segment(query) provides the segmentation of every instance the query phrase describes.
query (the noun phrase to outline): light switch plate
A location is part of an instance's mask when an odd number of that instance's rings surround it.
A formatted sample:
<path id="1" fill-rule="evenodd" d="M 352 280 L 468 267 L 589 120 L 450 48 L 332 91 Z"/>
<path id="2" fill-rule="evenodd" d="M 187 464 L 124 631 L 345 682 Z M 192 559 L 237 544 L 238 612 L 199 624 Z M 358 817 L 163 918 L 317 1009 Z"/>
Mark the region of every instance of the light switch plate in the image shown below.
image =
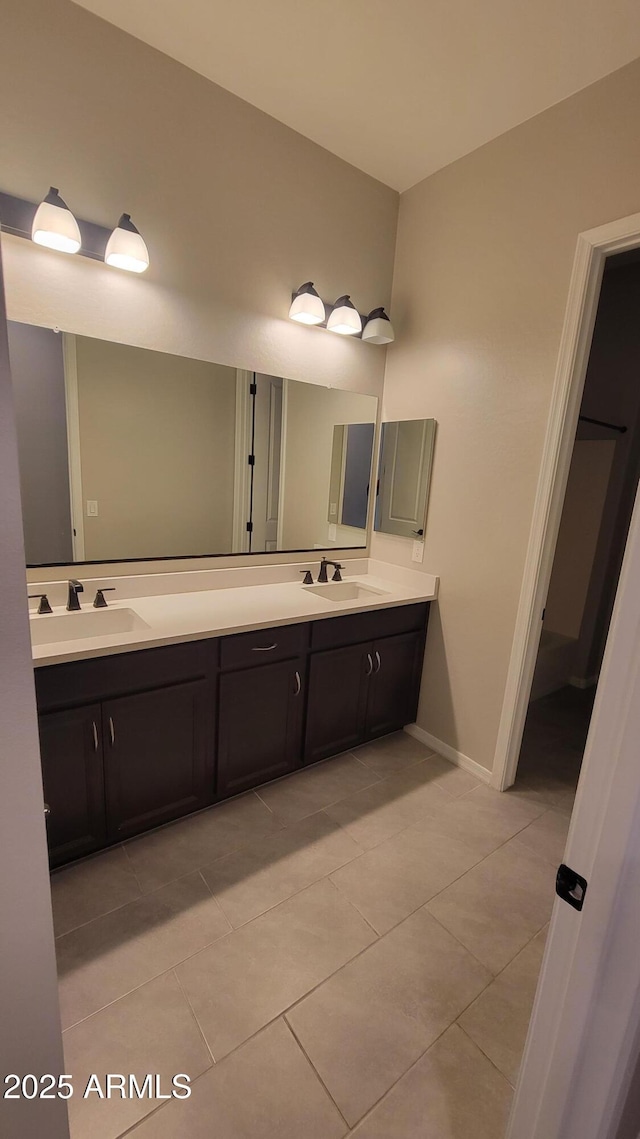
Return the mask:
<path id="1" fill-rule="evenodd" d="M 98 517 L 98 504 L 97 500 L 87 500 L 86 508 L 88 517 Z"/>
<path id="2" fill-rule="evenodd" d="M 424 556 L 424 543 L 420 541 L 414 541 L 412 549 L 412 561 L 416 563 L 422 563 Z"/>

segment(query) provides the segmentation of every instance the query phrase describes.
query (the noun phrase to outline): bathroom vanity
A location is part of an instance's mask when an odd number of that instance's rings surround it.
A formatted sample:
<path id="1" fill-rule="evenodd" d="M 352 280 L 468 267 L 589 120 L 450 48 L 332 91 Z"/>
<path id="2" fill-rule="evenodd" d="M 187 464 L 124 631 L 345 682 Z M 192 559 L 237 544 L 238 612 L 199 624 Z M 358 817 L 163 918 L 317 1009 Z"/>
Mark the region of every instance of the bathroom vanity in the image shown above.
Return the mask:
<path id="1" fill-rule="evenodd" d="M 343 610 L 359 604 L 360 611 L 326 613 L 327 605 L 296 584 L 288 586 L 290 595 L 325 611 L 315 620 L 289 619 L 289 623 L 128 651 L 96 647 L 97 641 L 88 642 L 82 658 L 49 665 L 41 658 L 35 671 L 44 787 L 51 864 L 55 866 L 107 846 L 395 730 L 415 720 L 429 607 L 428 601 L 362 610 L 366 601 L 339 603 Z M 216 590 L 214 600 L 232 615 L 231 595 L 255 592 L 249 587 L 243 590 Z M 286 586 L 262 587 L 264 593 L 284 594 Z M 34 617 L 32 627 L 53 619 Z M 137 599 L 136 610 L 146 612 L 145 603 Z M 57 620 L 78 620 L 74 613 Z M 163 598 L 148 599 L 160 606 Z M 85 656 L 97 651 L 108 655 Z"/>

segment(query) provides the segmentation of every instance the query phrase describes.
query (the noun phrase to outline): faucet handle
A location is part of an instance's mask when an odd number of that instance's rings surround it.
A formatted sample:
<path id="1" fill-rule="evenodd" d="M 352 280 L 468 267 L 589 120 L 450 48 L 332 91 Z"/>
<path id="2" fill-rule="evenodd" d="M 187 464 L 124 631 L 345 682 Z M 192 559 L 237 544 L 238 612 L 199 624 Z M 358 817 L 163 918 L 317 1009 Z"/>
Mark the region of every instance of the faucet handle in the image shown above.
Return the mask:
<path id="1" fill-rule="evenodd" d="M 107 602 L 104 597 L 104 593 L 114 591 L 116 591 L 116 587 L 105 587 L 101 588 L 98 588 L 93 603 L 93 608 L 107 608 Z"/>
<path id="2" fill-rule="evenodd" d="M 314 581 L 310 569 L 300 570 L 299 573 L 304 574 L 303 583 L 305 585 L 309 585 L 314 583 Z"/>
<path id="3" fill-rule="evenodd" d="M 345 568 L 341 564 L 331 563 L 335 566 L 335 571 L 332 577 L 332 581 L 337 582 L 341 582 L 342 580 L 340 569 Z"/>
<path id="4" fill-rule="evenodd" d="M 46 593 L 38 594 L 28 595 L 29 599 L 39 599 L 39 604 L 36 612 L 40 615 L 52 613 L 52 609 Z"/>

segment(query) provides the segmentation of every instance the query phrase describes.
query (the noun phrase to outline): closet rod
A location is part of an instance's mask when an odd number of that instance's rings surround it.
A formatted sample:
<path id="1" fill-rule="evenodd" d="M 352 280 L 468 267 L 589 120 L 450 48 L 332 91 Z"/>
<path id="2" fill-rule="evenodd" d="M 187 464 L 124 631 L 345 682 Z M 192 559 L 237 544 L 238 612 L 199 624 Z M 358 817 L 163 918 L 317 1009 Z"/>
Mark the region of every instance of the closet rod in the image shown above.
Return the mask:
<path id="1" fill-rule="evenodd" d="M 580 415 L 578 420 L 592 424 L 615 431 L 622 434 L 627 432 L 627 426 L 618 425 L 583 415 Z"/>

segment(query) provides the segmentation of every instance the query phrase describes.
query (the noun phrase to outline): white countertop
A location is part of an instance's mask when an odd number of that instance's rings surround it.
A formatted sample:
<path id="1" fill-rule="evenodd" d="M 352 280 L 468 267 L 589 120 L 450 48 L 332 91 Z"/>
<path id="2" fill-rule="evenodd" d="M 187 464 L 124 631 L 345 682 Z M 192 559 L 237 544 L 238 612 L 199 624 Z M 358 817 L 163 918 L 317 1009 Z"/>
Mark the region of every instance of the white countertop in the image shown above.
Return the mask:
<path id="1" fill-rule="evenodd" d="M 94 614 L 96 624 L 102 612 L 120 609 L 131 610 L 144 625 L 131 631 L 66 640 L 34 646 L 32 655 L 35 667 L 208 638 L 384 608 L 435 600 L 438 592 L 438 578 L 432 574 L 408 570 L 388 564 L 360 559 L 357 564 L 368 572 L 351 572 L 348 562 L 343 571 L 343 581 L 358 583 L 380 593 L 338 602 L 327 600 L 314 594 L 299 582 L 299 565 L 278 567 L 285 580 L 263 584 L 230 585 L 227 573 L 223 588 L 212 579 L 212 588 L 184 592 L 185 573 L 179 575 L 180 592 L 171 591 L 172 575 L 165 575 L 167 592 L 159 593 L 156 579 L 153 594 L 125 597 L 120 590 L 117 601 L 110 601 L 106 611 L 92 609 L 89 584 L 82 596 L 84 610 Z M 55 606 L 53 613 L 72 623 L 77 614 L 66 614 L 65 606 Z M 31 614 L 31 622 L 46 622 L 50 618 Z M 98 583 L 106 587 L 108 582 L 103 577 Z"/>

